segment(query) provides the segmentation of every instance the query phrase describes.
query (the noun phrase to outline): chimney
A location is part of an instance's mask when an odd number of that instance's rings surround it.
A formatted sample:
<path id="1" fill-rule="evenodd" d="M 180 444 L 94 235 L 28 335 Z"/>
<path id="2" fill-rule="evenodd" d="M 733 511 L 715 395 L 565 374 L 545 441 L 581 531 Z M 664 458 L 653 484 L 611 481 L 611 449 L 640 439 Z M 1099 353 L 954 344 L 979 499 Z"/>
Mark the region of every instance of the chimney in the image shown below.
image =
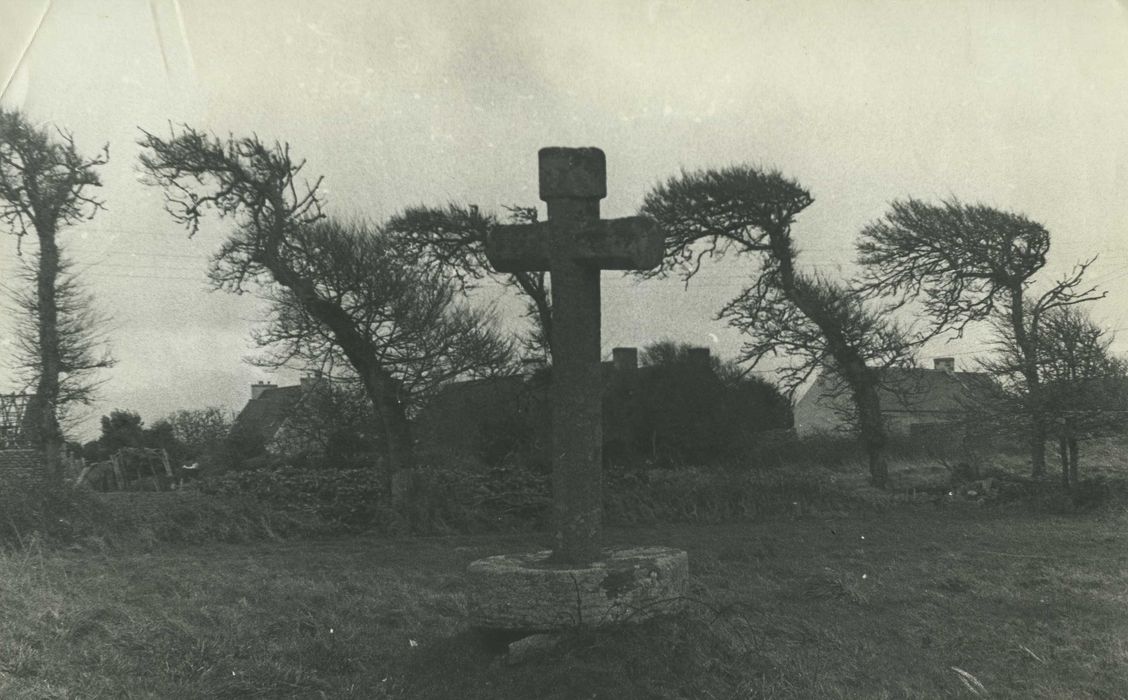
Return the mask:
<path id="1" fill-rule="evenodd" d="M 618 347 L 612 349 L 612 360 L 613 366 L 616 371 L 623 372 L 632 371 L 638 368 L 638 352 L 637 348 L 631 347 Z"/>
<path id="2" fill-rule="evenodd" d="M 310 391 L 310 390 L 321 383 L 323 378 L 321 371 L 313 371 L 310 375 L 304 376 L 300 378 L 300 385 L 303 393 Z"/>
<path id="3" fill-rule="evenodd" d="M 946 373 L 951 374 L 955 372 L 955 361 L 953 357 L 939 357 L 934 359 L 934 370 L 938 371 L 942 371 Z"/>
<path id="4" fill-rule="evenodd" d="M 267 389 L 277 388 L 277 385 L 272 383 L 255 383 L 251 385 L 251 399 L 258 399 Z"/>
<path id="5" fill-rule="evenodd" d="M 695 367 L 710 368 L 710 349 L 707 347 L 693 347 L 688 349 L 687 354 L 687 358 L 688 364 Z"/>

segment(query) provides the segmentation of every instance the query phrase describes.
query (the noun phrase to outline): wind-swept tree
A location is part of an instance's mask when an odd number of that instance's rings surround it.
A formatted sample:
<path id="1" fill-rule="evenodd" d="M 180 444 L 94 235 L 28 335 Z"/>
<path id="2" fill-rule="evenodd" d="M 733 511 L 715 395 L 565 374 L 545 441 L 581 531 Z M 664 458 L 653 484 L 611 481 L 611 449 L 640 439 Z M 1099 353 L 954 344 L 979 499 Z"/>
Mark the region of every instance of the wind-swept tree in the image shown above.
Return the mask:
<path id="1" fill-rule="evenodd" d="M 25 314 L 33 314 L 34 332 L 20 334 L 21 361 L 36 389 L 37 441 L 43 447 L 50 478 L 61 481 L 62 469 L 60 454 L 65 442 L 58 415 L 68 400 L 81 400 L 90 387 L 79 380 L 90 371 L 109 363 L 94 361 L 96 340 L 89 333 L 94 319 L 87 298 L 80 294 L 73 277 L 67 277 L 58 235 L 63 228 L 93 217 L 104 204 L 90 194 L 88 189 L 102 185 L 96 170 L 108 161 L 108 145 L 92 158 L 79 154 L 71 133 L 61 129 L 35 125 L 19 111 L 0 109 L 0 224 L 17 238 L 17 252 L 21 252 L 25 237 L 35 235 L 34 296 L 16 292 L 15 303 Z"/>
<path id="2" fill-rule="evenodd" d="M 279 350 L 278 360 L 343 360 L 365 391 L 381 424 L 390 483 L 396 484 L 395 476 L 414 466 L 414 450 L 404 385 L 426 373 L 420 366 L 452 366 L 451 353 L 461 351 L 471 340 L 460 336 L 469 334 L 503 348 L 482 324 L 486 319 L 452 304 L 452 293 L 441 277 L 395 255 L 389 235 L 362 224 L 350 225 L 325 220 L 318 190 L 322 179 L 309 183 L 300 177 L 305 162 L 293 160 L 288 143 L 267 144 L 255 137 L 221 139 L 185 126 L 165 138 L 143 131 L 141 164 L 151 183 L 164 189 L 168 213 L 194 233 L 207 210 L 234 220 L 235 226 L 213 259 L 209 275 L 214 287 L 237 292 L 255 290 L 271 302 L 274 315 L 259 338 Z"/>
<path id="3" fill-rule="evenodd" d="M 305 274 L 316 281 L 322 295 L 338 306 L 369 345 L 369 354 L 394 377 L 396 402 L 408 417 L 444 384 L 456 379 L 490 376 L 512 370 L 512 344 L 498 333 L 492 311 L 461 304 L 457 289 L 442 268 L 405 260 L 393 236 L 360 223 L 344 224 L 327 219 L 302 229 L 293 236 L 306 248 L 317 251 L 306 260 Z M 255 343 L 266 352 L 252 360 L 256 365 L 272 368 L 296 366 L 359 382 L 354 364 L 330 328 L 308 309 L 306 304 L 287 287 L 275 287 L 264 291 L 270 303 L 270 314 L 265 324 L 254 332 Z"/>
<path id="4" fill-rule="evenodd" d="M 857 245 L 858 259 L 864 270 L 862 284 L 867 293 L 896 298 L 901 305 L 917 300 L 932 321 L 930 337 L 949 332 L 959 335 L 972 322 L 991 320 L 1005 344 L 1013 345 L 1015 366 L 1022 377 L 1033 476 L 1041 476 L 1045 469 L 1045 443 L 1047 436 L 1046 398 L 1043 394 L 1039 335 L 1044 317 L 1059 309 L 1104 297 L 1083 282 L 1085 271 L 1093 260 L 1082 263 L 1039 295 L 1032 292 L 1036 274 L 1045 266 L 1051 235 L 1042 225 L 1026 217 L 980 204 L 966 204 L 954 199 L 937 204 L 909 199 L 893 202 L 885 216 L 863 228 Z"/>
<path id="5" fill-rule="evenodd" d="M 460 291 L 466 291 L 482 279 L 491 278 L 517 291 L 525 300 L 527 317 L 532 319 L 533 326 L 521 339 L 525 354 L 532 359 L 547 363 L 552 326 L 551 301 L 547 273 L 543 271 L 496 272 L 488 261 L 485 252 L 486 241 L 491 231 L 503 223 L 497 215 L 481 213 L 477 207 L 452 204 L 445 208 L 411 207 L 392 217 L 387 224 L 387 231 L 397 239 L 397 249 L 415 262 L 442 270 L 455 284 Z M 508 223 L 534 223 L 538 217 L 536 207 L 508 207 Z"/>
<path id="6" fill-rule="evenodd" d="M 914 345 L 907 333 L 879 312 L 871 309 L 846 285 L 800 271 L 790 229 L 797 216 L 814 201 L 806 189 L 775 171 L 765 171 L 747 165 L 687 173 L 658 186 L 647 196 L 641 212 L 661 225 L 666 235 L 666 261 L 657 274 L 679 273 L 687 283 L 699 270 L 703 260 L 732 254 L 758 256 L 761 266 L 755 280 L 719 314 L 748 336 L 740 360 L 754 366 L 768 356 L 787 355 L 794 363 L 782 371 L 781 385 L 793 392 L 816 372 L 827 372 L 852 399 L 859 436 L 868 454 L 871 483 L 882 488 L 888 483 L 888 467 L 885 453 L 888 439 L 878 394 L 888 367 L 910 364 Z"/>

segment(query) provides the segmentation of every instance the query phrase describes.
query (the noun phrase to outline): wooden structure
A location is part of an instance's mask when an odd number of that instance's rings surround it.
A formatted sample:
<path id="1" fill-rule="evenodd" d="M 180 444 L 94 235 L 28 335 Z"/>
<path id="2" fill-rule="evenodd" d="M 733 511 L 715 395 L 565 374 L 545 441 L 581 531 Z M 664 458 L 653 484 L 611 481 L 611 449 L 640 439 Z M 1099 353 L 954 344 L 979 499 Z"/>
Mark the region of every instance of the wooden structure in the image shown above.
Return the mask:
<path id="1" fill-rule="evenodd" d="M 174 475 L 167 453 L 162 449 L 138 448 L 122 448 L 106 461 L 94 463 L 86 466 L 76 480 L 76 485 L 87 485 L 99 491 L 170 491 L 179 484 L 179 479 Z"/>
<path id="2" fill-rule="evenodd" d="M 0 394 L 0 449 L 23 449 L 31 446 L 31 432 L 28 428 L 29 408 L 33 403 L 35 396 L 31 394 L 18 393 L 20 394 Z"/>

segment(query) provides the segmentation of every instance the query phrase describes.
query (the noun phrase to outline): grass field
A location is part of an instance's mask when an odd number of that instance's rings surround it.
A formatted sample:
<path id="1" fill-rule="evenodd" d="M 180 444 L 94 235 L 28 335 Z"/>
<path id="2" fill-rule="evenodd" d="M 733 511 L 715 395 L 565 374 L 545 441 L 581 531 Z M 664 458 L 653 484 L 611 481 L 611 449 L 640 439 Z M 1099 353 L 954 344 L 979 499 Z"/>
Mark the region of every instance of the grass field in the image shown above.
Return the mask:
<path id="1" fill-rule="evenodd" d="M 400 539 L 355 538 L 162 548 L 148 552 L 38 551 L 33 547 L 0 559 L 0 698 L 218 698 L 271 697 L 350 698 L 674 698 L 959 697 L 1128 697 L 1128 518 L 1123 514 L 1041 516 L 956 504 L 944 507 L 902 508 L 880 514 L 784 519 L 753 524 L 611 531 L 611 543 L 670 544 L 691 552 L 692 599 L 684 616 L 606 632 L 574 632 L 551 649 L 517 666 L 493 656 L 465 626 L 462 572 L 468 562 L 483 555 L 543 547 L 544 535 Z"/>

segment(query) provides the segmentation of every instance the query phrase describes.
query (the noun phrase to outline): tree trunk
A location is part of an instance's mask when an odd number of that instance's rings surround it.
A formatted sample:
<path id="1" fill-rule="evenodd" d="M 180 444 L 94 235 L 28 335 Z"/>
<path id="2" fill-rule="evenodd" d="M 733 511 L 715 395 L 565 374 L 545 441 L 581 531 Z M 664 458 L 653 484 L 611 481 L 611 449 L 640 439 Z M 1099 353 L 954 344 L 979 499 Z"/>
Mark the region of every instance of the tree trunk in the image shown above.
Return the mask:
<path id="1" fill-rule="evenodd" d="M 872 485 L 878 488 L 885 489 L 888 485 L 888 464 L 884 449 L 873 447 L 868 447 L 868 456 L 870 476 L 870 481 Z"/>
<path id="2" fill-rule="evenodd" d="M 1019 283 L 1010 289 L 1010 318 L 1016 344 L 1021 354 L 1021 371 L 1026 384 L 1026 388 L 1030 421 L 1029 432 L 1029 442 L 1031 461 L 1031 478 L 1041 478 L 1045 472 L 1045 442 L 1047 435 L 1044 409 L 1042 402 L 1040 376 L 1038 365 L 1037 338 L 1037 328 L 1028 328 L 1025 314 L 1023 286 Z"/>
<path id="3" fill-rule="evenodd" d="M 1046 427 L 1040 416 L 1034 415 L 1031 420 L 1029 444 L 1032 465 L 1031 472 L 1031 478 L 1040 478 L 1044 476 L 1045 472 L 1045 444 L 1047 436 L 1047 432 Z"/>
<path id="4" fill-rule="evenodd" d="M 378 353 L 372 342 L 357 330 L 346 312 L 339 306 L 319 296 L 313 283 L 282 262 L 277 255 L 264 255 L 264 262 L 277 282 L 291 290 L 299 299 L 306 312 L 326 326 L 352 366 L 361 378 L 367 396 L 372 403 L 385 431 L 388 478 L 387 485 L 393 496 L 406 494 L 406 489 L 399 489 L 396 482 L 402 479 L 400 475 L 409 473 L 415 465 L 413 436 L 403 403 L 399 399 L 399 386 L 392 375 L 377 363 Z"/>
<path id="5" fill-rule="evenodd" d="M 386 372 L 359 358 L 353 361 L 358 369 L 363 368 L 362 377 L 366 393 L 373 404 L 383 428 L 385 440 L 385 453 L 387 474 L 385 484 L 397 505 L 404 503 L 409 490 L 409 475 L 415 465 L 414 442 L 410 422 L 397 395 L 398 391 L 395 380 Z"/>
<path id="6" fill-rule="evenodd" d="M 1068 447 L 1068 441 L 1064 433 L 1059 435 L 1058 442 L 1059 459 L 1061 468 L 1061 472 L 1062 488 L 1069 489 L 1071 485 L 1070 477 Z"/>
<path id="7" fill-rule="evenodd" d="M 387 430 L 386 447 L 388 458 L 389 484 L 393 502 L 397 506 L 407 505 L 410 500 L 413 483 L 415 462 L 414 442 L 410 422 L 407 418 L 402 406 L 393 398 L 397 405 L 386 409 L 384 422 Z"/>
<path id="8" fill-rule="evenodd" d="M 870 481 L 873 486 L 884 489 L 888 484 L 888 464 L 885 452 L 887 442 L 878 394 L 876 386 L 859 384 L 855 392 L 855 402 L 857 406 L 860 437 L 868 457 Z"/>
<path id="9" fill-rule="evenodd" d="M 871 485 L 884 489 L 888 484 L 888 466 L 885 451 L 887 439 L 878 391 L 878 377 L 868 366 L 855 347 L 847 338 L 840 320 L 808 293 L 808 290 L 796 276 L 793 263 L 794 253 L 784 229 L 768 230 L 772 254 L 779 266 L 781 286 L 789 299 L 802 313 L 818 327 L 826 340 L 828 349 L 836 364 L 840 375 L 850 388 L 857 412 L 860 437 L 868 456 Z"/>
<path id="10" fill-rule="evenodd" d="M 1071 435 L 1068 441 L 1069 465 L 1069 477 L 1071 486 L 1076 487 L 1079 481 L 1079 448 L 1078 441 L 1075 435 Z"/>
<path id="11" fill-rule="evenodd" d="M 1066 418 L 1063 427 L 1063 431 L 1059 439 L 1059 447 L 1063 485 L 1067 490 L 1076 487 L 1078 480 L 1079 442 L 1077 437 L 1075 424 L 1072 418 Z"/>
<path id="12" fill-rule="evenodd" d="M 56 485 L 62 482 L 62 460 L 63 437 L 58 419 L 59 379 L 61 368 L 58 328 L 58 314 L 56 294 L 59 269 L 59 255 L 53 226 L 37 226 L 39 249 L 39 264 L 37 275 L 38 335 L 41 368 L 36 390 L 40 411 L 39 439 L 44 452 L 46 475 L 49 482 Z"/>

